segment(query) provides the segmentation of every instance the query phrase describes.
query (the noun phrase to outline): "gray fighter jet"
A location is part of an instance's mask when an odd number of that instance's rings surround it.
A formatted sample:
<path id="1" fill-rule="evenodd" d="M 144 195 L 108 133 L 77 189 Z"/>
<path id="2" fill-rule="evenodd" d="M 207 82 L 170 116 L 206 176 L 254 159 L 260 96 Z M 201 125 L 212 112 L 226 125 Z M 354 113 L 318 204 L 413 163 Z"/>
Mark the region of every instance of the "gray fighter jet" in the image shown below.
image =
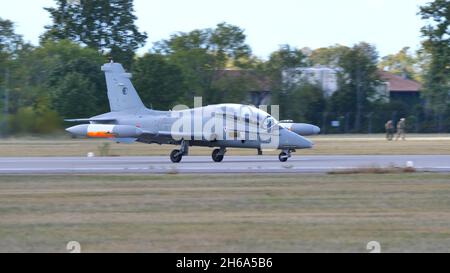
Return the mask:
<path id="1" fill-rule="evenodd" d="M 132 143 L 137 142 L 149 144 L 160 144 L 179 145 L 180 149 L 173 150 L 169 157 L 173 163 L 180 163 L 183 157 L 189 155 L 189 147 L 198 146 L 216 148 L 211 155 L 214 162 L 222 162 L 228 148 L 241 148 L 256 149 L 261 156 L 263 150 L 270 149 L 282 150 L 278 158 L 282 162 L 286 162 L 297 149 L 307 149 L 313 147 L 313 143 L 303 136 L 320 134 L 320 129 L 316 126 L 308 124 L 297 124 L 290 121 L 280 122 L 266 111 L 252 106 L 233 104 L 223 104 L 189 109 L 185 107 L 177 107 L 170 111 L 158 111 L 146 108 L 131 82 L 132 75 L 126 72 L 121 64 L 112 62 L 101 66 L 105 73 L 109 100 L 111 112 L 90 118 L 84 119 L 71 119 L 65 121 L 69 122 L 86 123 L 66 129 L 72 136 L 94 138 L 107 138 L 119 143 Z"/>

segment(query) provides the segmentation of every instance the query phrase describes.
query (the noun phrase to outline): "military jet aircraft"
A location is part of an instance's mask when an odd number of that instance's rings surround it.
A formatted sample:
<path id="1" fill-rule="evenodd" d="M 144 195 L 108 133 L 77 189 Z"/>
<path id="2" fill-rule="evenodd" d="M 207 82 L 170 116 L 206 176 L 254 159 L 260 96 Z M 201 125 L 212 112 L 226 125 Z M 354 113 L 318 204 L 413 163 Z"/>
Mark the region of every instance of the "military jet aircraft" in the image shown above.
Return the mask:
<path id="1" fill-rule="evenodd" d="M 149 144 L 160 144 L 179 145 L 180 148 L 172 151 L 170 158 L 173 163 L 180 163 L 183 157 L 189 155 L 189 147 L 198 146 L 216 148 L 211 155 L 214 162 L 222 162 L 228 148 L 241 148 L 256 149 L 261 156 L 263 149 L 276 149 L 281 150 L 279 157 L 280 162 L 286 162 L 297 149 L 307 149 L 313 147 L 313 143 L 303 136 L 320 134 L 320 129 L 316 126 L 308 124 L 296 124 L 291 121 L 279 122 L 267 112 L 252 106 L 233 104 L 222 104 L 190 109 L 184 107 L 170 111 L 158 111 L 146 108 L 131 82 L 132 75 L 126 72 L 121 64 L 112 61 L 102 66 L 106 78 L 108 95 L 111 112 L 90 118 L 84 119 L 70 119 L 66 122 L 86 123 L 66 129 L 75 137 L 102 138 L 111 139 L 119 143 L 132 143 L 137 142 Z"/>

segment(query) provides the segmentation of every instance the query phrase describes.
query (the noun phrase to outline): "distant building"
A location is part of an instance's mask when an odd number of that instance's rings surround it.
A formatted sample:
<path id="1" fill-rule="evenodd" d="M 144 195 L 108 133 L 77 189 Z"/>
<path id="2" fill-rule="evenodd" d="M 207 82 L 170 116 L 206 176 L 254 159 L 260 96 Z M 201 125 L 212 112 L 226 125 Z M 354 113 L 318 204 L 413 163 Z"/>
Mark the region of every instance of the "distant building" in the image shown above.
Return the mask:
<path id="1" fill-rule="evenodd" d="M 381 84 L 376 87 L 376 94 L 372 99 L 383 99 L 387 102 L 396 100 L 405 102 L 409 104 L 415 104 L 420 103 L 420 96 L 422 88 L 421 84 L 413 80 L 384 71 L 378 71 L 381 79 Z M 301 68 L 289 69 L 283 72 L 283 83 L 289 86 L 296 85 L 300 85 L 304 82 L 317 85 L 323 90 L 324 96 L 329 97 L 333 95 L 339 88 L 338 75 L 341 70 L 340 68 L 320 67 L 307 67 L 305 68 Z"/>
<path id="2" fill-rule="evenodd" d="M 300 68 L 290 69 L 283 72 L 283 82 L 288 85 L 298 85 L 302 83 L 302 82 L 306 82 L 310 84 L 317 85 L 323 90 L 324 96 L 329 97 L 333 95 L 339 88 L 338 83 L 338 77 L 339 69 L 332 68 L 326 67 L 308 67 L 304 68 Z"/>
<path id="3" fill-rule="evenodd" d="M 401 101 L 412 105 L 420 103 L 421 99 L 421 95 L 422 85 L 416 81 L 384 71 L 380 71 L 379 73 L 382 83 L 377 89 L 379 94 L 385 96 L 388 100 L 393 101 Z"/>

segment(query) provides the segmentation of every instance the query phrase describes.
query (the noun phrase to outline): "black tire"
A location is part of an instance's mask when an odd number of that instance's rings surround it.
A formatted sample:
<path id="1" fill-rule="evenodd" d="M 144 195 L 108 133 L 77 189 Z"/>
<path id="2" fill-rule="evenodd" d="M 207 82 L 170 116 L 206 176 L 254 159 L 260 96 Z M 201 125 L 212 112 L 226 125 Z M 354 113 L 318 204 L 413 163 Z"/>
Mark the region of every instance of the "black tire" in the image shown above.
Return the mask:
<path id="1" fill-rule="evenodd" d="M 217 149 L 213 151 L 212 156 L 213 161 L 219 163 L 223 161 L 224 157 L 224 155 L 220 155 L 219 152 L 220 154 L 220 149 Z"/>
<path id="2" fill-rule="evenodd" d="M 183 156 L 181 155 L 179 150 L 175 150 L 171 152 L 170 157 L 171 161 L 174 163 L 180 163 L 181 161 Z"/>
<path id="3" fill-rule="evenodd" d="M 288 154 L 284 152 L 282 152 L 281 154 L 280 152 L 279 158 L 280 162 L 287 162 L 288 160 Z"/>

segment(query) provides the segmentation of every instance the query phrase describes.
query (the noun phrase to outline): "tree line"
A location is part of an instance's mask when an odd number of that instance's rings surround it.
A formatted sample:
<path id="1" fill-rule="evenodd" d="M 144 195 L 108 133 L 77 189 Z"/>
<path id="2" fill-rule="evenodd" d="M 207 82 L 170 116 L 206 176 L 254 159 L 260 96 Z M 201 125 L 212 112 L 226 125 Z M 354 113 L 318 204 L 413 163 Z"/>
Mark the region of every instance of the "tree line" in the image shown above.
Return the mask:
<path id="1" fill-rule="evenodd" d="M 155 109 L 168 110 L 178 104 L 193 105 L 193 96 L 202 96 L 205 104 L 248 102 L 248 91 L 257 89 L 261 79 L 270 82 L 272 94 L 272 104 L 280 104 L 281 119 L 290 119 L 329 127 L 328 132 L 353 132 L 380 132 L 387 119 L 406 117 L 410 128 L 423 132 L 447 132 L 450 128 L 450 104 L 449 100 L 450 82 L 450 0 L 436 0 L 422 7 L 419 14 L 424 20 L 422 32 L 424 38 L 423 47 L 415 53 L 406 47 L 395 54 L 380 58 L 375 46 L 362 42 L 350 47 L 339 45 L 316 49 L 300 48 L 284 45 L 264 60 L 255 57 L 246 41 L 245 31 L 240 27 L 223 22 L 212 28 L 177 33 L 164 40 L 157 42 L 149 52 L 139 56 L 135 52 L 146 43 L 148 33 L 140 32 L 135 23 L 133 0 L 118 0 L 78 1 L 56 0 L 56 8 L 46 8 L 52 19 L 52 24 L 46 26 L 38 47 L 24 41 L 22 36 L 17 34 L 13 22 L 0 18 L 0 77 L 2 117 L 0 121 L 3 135 L 28 133 L 37 134 L 53 133 L 64 127 L 63 119 L 94 116 L 109 111 L 105 82 L 100 66 L 111 58 L 122 63 L 134 76 L 134 83 L 146 105 Z M 380 82 L 380 69 L 421 82 L 424 86 L 421 101 L 416 103 L 394 100 L 388 102 L 376 96 L 376 89 Z M 293 68 L 321 66 L 338 68 L 338 91 L 329 97 L 325 97 L 321 86 L 308 82 L 294 85 L 283 82 L 283 72 Z M 227 70 L 241 71 L 240 76 L 218 77 L 218 72 Z M 330 122 L 338 120 L 342 124 L 340 129 L 329 126 Z"/>

